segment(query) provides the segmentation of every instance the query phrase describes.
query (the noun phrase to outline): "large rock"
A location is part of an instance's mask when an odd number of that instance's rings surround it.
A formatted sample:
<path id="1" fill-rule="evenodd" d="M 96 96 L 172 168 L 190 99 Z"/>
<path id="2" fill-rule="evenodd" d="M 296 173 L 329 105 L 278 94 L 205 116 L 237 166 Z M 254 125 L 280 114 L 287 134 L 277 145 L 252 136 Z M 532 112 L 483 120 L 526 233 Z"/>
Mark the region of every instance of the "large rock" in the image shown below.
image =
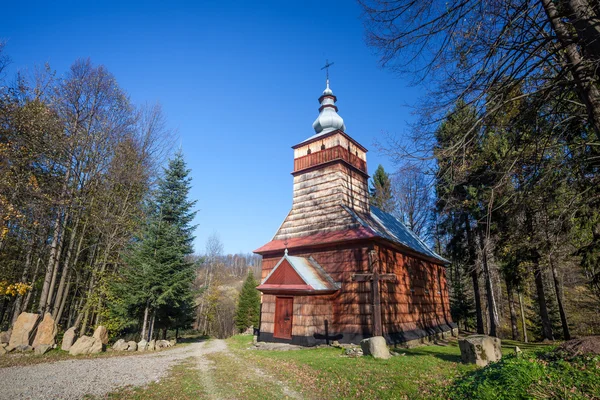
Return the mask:
<path id="1" fill-rule="evenodd" d="M 94 338 L 89 336 L 83 335 L 72 345 L 68 353 L 72 355 L 89 354 L 92 352 L 92 348 L 97 349 L 97 342 L 99 343 L 101 348 L 102 343 L 98 341 Z"/>
<path id="2" fill-rule="evenodd" d="M 15 324 L 13 327 L 7 350 L 10 351 L 21 345 L 28 346 L 30 341 L 29 337 L 31 332 L 34 327 L 39 315 L 34 313 L 28 313 L 24 312 L 19 315 Z"/>
<path id="3" fill-rule="evenodd" d="M 71 327 L 64 333 L 61 346 L 62 350 L 67 351 L 71 350 L 70 349 L 73 345 L 75 341 L 76 337 L 76 327 Z"/>
<path id="4" fill-rule="evenodd" d="M 94 332 L 93 337 L 100 341 L 104 345 L 108 344 L 108 332 L 106 328 L 106 327 L 99 325 Z"/>
<path id="5" fill-rule="evenodd" d="M 55 321 L 50 313 L 45 313 L 42 322 L 38 326 L 36 335 L 32 345 L 34 349 L 41 345 L 47 345 L 51 346 L 55 344 L 55 339 L 57 332 L 57 325 Z"/>
<path id="6" fill-rule="evenodd" d="M 53 348 L 53 346 L 52 345 L 44 344 L 38 344 L 34 349 L 34 353 L 37 355 L 42 355 L 44 354 Z"/>
<path id="7" fill-rule="evenodd" d="M 95 340 L 91 347 L 89 351 L 89 354 L 95 354 L 104 351 L 105 345 L 99 340 L 95 338 L 94 337 Z"/>
<path id="8" fill-rule="evenodd" d="M 6 354 L 7 352 L 6 347 L 9 345 L 6 343 L 0 343 L 0 356 Z"/>
<path id="9" fill-rule="evenodd" d="M 134 341 L 130 341 L 126 343 L 128 344 L 128 346 L 127 350 L 130 351 L 136 351 L 137 349 L 137 343 Z"/>
<path id="10" fill-rule="evenodd" d="M 172 345 L 169 341 L 165 340 L 157 340 L 155 344 L 156 351 L 157 350 L 163 348 L 173 347 L 172 346 Z"/>
<path id="11" fill-rule="evenodd" d="M 3 343 L 4 343 L 8 344 L 10 340 L 11 334 L 11 330 L 6 330 L 8 331 L 4 331 L 0 332 L 0 344 Z"/>
<path id="12" fill-rule="evenodd" d="M 120 339 L 116 341 L 112 347 L 113 350 L 118 351 L 125 351 L 128 349 L 129 345 L 124 339 Z"/>
<path id="13" fill-rule="evenodd" d="M 151 340 L 148 344 L 148 350 L 150 351 L 154 351 L 156 347 L 156 342 L 155 340 Z"/>
<path id="14" fill-rule="evenodd" d="M 471 335 L 464 339 L 460 339 L 458 342 L 461 353 L 461 360 L 465 363 L 475 364 L 479 366 L 486 366 L 491 362 L 495 362 L 500 360 L 502 356 L 501 349 L 501 341 L 497 338 L 485 335 Z"/>
<path id="15" fill-rule="evenodd" d="M 370 355 L 376 358 L 385 359 L 389 359 L 391 356 L 385 338 L 382 336 L 376 336 L 367 339 L 363 339 L 360 343 L 363 355 Z"/>
<path id="16" fill-rule="evenodd" d="M 148 348 L 148 342 L 144 339 L 141 340 L 141 341 L 137 343 L 137 351 L 141 351 L 142 352 L 147 350 Z"/>

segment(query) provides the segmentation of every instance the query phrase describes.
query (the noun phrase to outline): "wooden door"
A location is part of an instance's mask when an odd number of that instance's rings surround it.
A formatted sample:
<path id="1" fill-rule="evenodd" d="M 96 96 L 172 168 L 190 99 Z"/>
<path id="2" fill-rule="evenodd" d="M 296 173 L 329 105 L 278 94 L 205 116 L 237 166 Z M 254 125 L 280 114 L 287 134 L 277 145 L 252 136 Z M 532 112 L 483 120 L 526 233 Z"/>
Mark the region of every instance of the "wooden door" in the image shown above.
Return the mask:
<path id="1" fill-rule="evenodd" d="M 286 339 L 292 339 L 292 327 L 293 305 L 293 297 L 276 297 L 275 317 L 274 332 L 274 337 Z"/>

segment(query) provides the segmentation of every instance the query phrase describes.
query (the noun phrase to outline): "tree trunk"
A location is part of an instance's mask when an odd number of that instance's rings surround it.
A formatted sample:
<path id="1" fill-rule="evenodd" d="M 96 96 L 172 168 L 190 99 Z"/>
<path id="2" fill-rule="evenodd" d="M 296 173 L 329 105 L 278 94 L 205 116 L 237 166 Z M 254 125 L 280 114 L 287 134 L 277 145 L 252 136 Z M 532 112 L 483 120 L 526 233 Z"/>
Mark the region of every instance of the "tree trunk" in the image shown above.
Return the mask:
<path id="1" fill-rule="evenodd" d="M 54 224 L 53 231 L 53 237 L 50 250 L 50 254 L 46 269 L 43 285 L 38 307 L 38 311 L 41 315 L 45 311 L 47 300 L 49 296 L 50 286 L 54 270 L 59 238 L 60 234 L 61 218 L 61 213 L 62 212 L 58 211 Z"/>
<path id="2" fill-rule="evenodd" d="M 29 248 L 27 252 L 26 257 L 24 269 L 21 278 L 21 282 L 26 282 L 29 269 L 31 265 L 31 261 L 33 250 L 33 241 L 28 241 Z M 13 310 L 12 317 L 10 322 L 10 326 L 13 326 L 21 312 L 23 299 L 23 295 L 18 294 L 13 305 Z"/>
<path id="3" fill-rule="evenodd" d="M 544 338 L 550 340 L 554 340 L 551 322 L 549 318 L 545 297 L 545 292 L 543 282 L 543 277 L 541 268 L 539 262 L 539 256 L 534 262 L 534 274 L 536 289 L 541 321 L 542 323 L 542 334 Z"/>
<path id="4" fill-rule="evenodd" d="M 522 323 L 523 335 L 523 342 L 528 343 L 526 320 L 524 309 L 522 294 L 521 290 L 519 290 L 518 294 L 520 310 Z"/>
<path id="5" fill-rule="evenodd" d="M 488 262 L 487 240 L 484 236 L 483 231 L 479 228 L 481 251 L 483 269 L 486 286 L 486 295 L 488 308 L 489 322 L 489 335 L 491 336 L 498 337 L 497 328 L 499 323 L 498 318 L 493 290 L 493 285 L 492 278 Z"/>
<path id="6" fill-rule="evenodd" d="M 600 139 L 600 91 L 597 86 L 594 79 L 595 75 L 594 70 L 596 64 L 590 60 L 587 64 L 579 52 L 576 41 L 570 32 L 570 28 L 563 22 L 563 18 L 559 13 L 553 0 L 541 0 L 541 3 L 553 29 L 558 39 L 565 51 L 564 52 L 578 90 L 579 97 L 586 106 L 589 122 L 592 126 L 598 138 Z M 594 41 L 599 40 L 595 37 Z"/>
<path id="7" fill-rule="evenodd" d="M 156 311 L 154 308 L 152 315 L 151 320 L 148 337 L 147 341 L 153 340 L 152 339 L 154 331 L 154 327 Z"/>
<path id="8" fill-rule="evenodd" d="M 567 5 L 571 12 L 568 19 L 576 30 L 580 45 L 581 44 L 588 59 L 595 61 L 600 60 L 600 18 L 598 18 L 591 4 L 586 0 L 567 0 L 569 1 L 561 3 Z"/>
<path id="9" fill-rule="evenodd" d="M 518 340 L 519 335 L 517 321 L 517 317 L 514 302 L 514 296 L 513 292 L 512 283 L 507 281 L 506 283 L 507 289 L 508 300 L 510 316 L 512 336 L 512 340 Z"/>
<path id="10" fill-rule="evenodd" d="M 476 262 L 475 247 L 469 220 L 468 215 L 465 214 L 465 227 L 468 246 L 469 260 L 469 264 L 471 267 L 471 275 L 473 286 L 475 305 L 476 313 L 477 333 L 481 334 L 485 334 L 484 328 L 483 315 L 481 303 L 481 297 L 479 283 L 479 270 Z"/>
<path id="11" fill-rule="evenodd" d="M 22 311 L 26 311 L 29 305 L 34 290 L 30 290 L 27 294 L 25 301 L 22 307 Z M 36 267 L 32 278 L 32 284 L 33 282 L 34 284 L 37 279 L 39 272 L 39 271 L 41 260 L 39 256 L 36 263 Z M 17 316 L 13 316 L 14 319 L 13 324 L 15 323 L 18 316 L 17 314 Z"/>
<path id="12" fill-rule="evenodd" d="M 145 306 L 143 324 L 141 334 L 141 339 L 146 338 L 146 329 L 148 321 L 149 308 L 150 300 L 148 299 Z"/>
<path id="13" fill-rule="evenodd" d="M 61 276 L 56 295 L 55 299 L 52 306 L 52 317 L 56 320 L 60 306 L 61 305 L 65 287 L 68 277 L 70 277 L 70 264 L 76 237 L 77 231 L 79 224 L 79 219 L 78 217 L 73 229 L 72 229 L 67 250 L 67 253 L 63 265 Z"/>
<path id="14" fill-rule="evenodd" d="M 559 310 L 563 332 L 563 340 L 571 340 L 570 332 L 563 304 L 563 295 L 559 279 L 558 274 L 554 260 L 551 253 L 549 258 L 549 262 L 551 269 L 557 302 Z"/>

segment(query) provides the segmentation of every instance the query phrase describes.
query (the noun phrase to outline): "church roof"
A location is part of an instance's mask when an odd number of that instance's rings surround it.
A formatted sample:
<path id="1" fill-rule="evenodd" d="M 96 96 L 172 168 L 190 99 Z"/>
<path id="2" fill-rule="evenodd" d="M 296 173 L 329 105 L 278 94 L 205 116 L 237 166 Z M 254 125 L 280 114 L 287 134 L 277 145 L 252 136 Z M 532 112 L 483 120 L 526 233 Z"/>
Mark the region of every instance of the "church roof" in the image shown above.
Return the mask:
<path id="1" fill-rule="evenodd" d="M 445 263 L 449 263 L 449 261 L 439 255 L 434 251 L 410 229 L 393 215 L 385 212 L 374 206 L 370 206 L 370 214 L 360 216 L 350 208 L 342 206 L 360 222 L 362 226 L 373 231 L 375 235 L 393 242 L 398 243 L 428 257 L 434 258 Z"/>
<path id="2" fill-rule="evenodd" d="M 340 288 L 340 284 L 334 281 L 317 262 L 311 257 L 308 258 L 288 255 L 286 250 L 284 255 L 270 273 L 256 289 L 265 292 L 316 292 L 320 293 L 329 292 L 335 292 Z"/>
<path id="3" fill-rule="evenodd" d="M 369 214 L 359 213 L 348 207 L 340 205 L 351 215 L 358 224 L 358 228 L 321 233 L 314 235 L 300 237 L 283 240 L 273 240 L 256 250 L 255 253 L 263 254 L 273 251 L 280 251 L 288 247 L 291 248 L 356 240 L 379 238 L 392 242 L 430 259 L 434 259 L 443 264 L 450 262 L 434 251 L 404 224 L 392 215 L 383 211 L 371 205 Z"/>

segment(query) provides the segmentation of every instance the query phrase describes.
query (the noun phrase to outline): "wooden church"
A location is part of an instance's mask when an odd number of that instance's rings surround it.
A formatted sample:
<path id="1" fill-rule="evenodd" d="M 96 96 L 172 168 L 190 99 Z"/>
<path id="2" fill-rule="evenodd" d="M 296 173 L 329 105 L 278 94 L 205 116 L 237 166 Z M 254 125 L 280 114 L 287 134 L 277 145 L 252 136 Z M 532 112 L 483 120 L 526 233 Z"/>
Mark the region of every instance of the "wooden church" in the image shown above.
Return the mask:
<path id="1" fill-rule="evenodd" d="M 327 86 L 320 98 L 319 115 L 313 125 L 316 134 L 294 146 L 293 193 L 292 208 L 272 240 L 254 252 L 263 256 L 261 284 L 257 288 L 263 293 L 258 340 L 311 346 L 336 340 L 342 343 L 357 343 L 364 338 L 383 335 L 389 343 L 400 343 L 456 332 L 456 325 L 451 321 L 445 270 L 447 261 L 433 251 L 401 222 L 391 215 L 369 205 L 366 149 L 346 133 L 344 122 L 337 112 L 336 99 L 327 81 Z"/>

